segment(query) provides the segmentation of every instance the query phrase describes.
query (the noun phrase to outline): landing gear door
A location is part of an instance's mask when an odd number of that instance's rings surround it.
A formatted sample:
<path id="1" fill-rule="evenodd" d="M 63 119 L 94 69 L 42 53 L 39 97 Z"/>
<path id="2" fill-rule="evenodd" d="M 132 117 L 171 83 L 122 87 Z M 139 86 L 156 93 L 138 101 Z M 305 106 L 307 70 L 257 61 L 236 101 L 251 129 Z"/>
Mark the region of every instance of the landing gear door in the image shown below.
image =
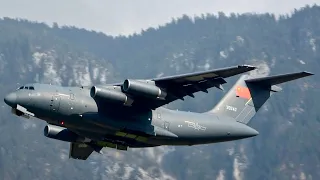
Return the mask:
<path id="1" fill-rule="evenodd" d="M 59 95 L 55 95 L 53 96 L 52 97 L 52 98 L 50 106 L 50 110 L 54 112 L 58 112 L 60 104 L 60 99 L 61 99 Z"/>

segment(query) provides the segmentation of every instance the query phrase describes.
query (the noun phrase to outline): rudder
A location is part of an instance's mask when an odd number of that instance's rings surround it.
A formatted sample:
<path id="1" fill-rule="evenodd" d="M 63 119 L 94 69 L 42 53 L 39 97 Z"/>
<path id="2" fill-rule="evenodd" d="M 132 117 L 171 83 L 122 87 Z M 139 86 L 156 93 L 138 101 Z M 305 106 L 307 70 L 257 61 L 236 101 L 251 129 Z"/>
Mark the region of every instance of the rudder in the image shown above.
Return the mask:
<path id="1" fill-rule="evenodd" d="M 230 117 L 241 123 L 248 124 L 254 116 L 264 104 L 271 96 L 275 92 L 281 91 L 281 88 L 275 85 L 281 83 L 286 82 L 308 76 L 313 75 L 312 73 L 304 72 L 300 72 L 298 73 L 284 74 L 280 75 L 264 77 L 260 78 L 253 78 L 248 75 L 242 75 L 234 85 L 220 101 L 209 113 L 216 113 L 214 114 Z"/>

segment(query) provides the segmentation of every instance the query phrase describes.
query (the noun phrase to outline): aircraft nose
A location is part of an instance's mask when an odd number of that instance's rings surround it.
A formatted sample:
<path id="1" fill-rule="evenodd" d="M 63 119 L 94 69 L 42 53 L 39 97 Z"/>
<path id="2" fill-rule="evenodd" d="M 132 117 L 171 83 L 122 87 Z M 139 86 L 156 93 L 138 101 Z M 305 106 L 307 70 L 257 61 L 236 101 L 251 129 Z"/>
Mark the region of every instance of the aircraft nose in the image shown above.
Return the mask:
<path id="1" fill-rule="evenodd" d="M 260 133 L 259 132 L 249 126 L 246 125 L 241 123 L 237 123 L 233 125 L 236 125 L 234 126 L 233 126 L 233 130 L 230 135 L 238 138 L 249 138 L 255 136 L 256 136 Z"/>
<path id="2" fill-rule="evenodd" d="M 247 127 L 245 131 L 245 135 L 248 137 L 251 137 L 259 135 L 259 132 L 252 128 L 248 126 Z"/>
<path id="3" fill-rule="evenodd" d="M 4 102 L 8 105 L 12 107 L 16 106 L 17 96 L 15 93 L 11 93 L 7 95 L 6 95 L 4 99 Z"/>

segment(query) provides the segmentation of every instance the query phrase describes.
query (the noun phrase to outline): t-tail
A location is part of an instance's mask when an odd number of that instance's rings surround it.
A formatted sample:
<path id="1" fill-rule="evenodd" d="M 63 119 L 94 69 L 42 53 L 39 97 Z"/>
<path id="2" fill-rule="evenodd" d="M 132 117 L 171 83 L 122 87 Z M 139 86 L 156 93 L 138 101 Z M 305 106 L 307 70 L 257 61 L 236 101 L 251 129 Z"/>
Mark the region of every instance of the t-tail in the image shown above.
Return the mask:
<path id="1" fill-rule="evenodd" d="M 214 113 L 220 116 L 227 116 L 233 118 L 237 121 L 241 123 L 248 124 L 254 116 L 263 105 L 270 97 L 273 93 L 278 92 L 282 90 L 277 84 L 279 84 L 301 78 L 312 75 L 314 74 L 307 72 L 300 72 L 298 73 L 294 73 L 278 75 L 258 78 L 251 77 L 248 75 L 242 75 L 231 89 L 227 93 L 221 100 L 209 113 Z"/>

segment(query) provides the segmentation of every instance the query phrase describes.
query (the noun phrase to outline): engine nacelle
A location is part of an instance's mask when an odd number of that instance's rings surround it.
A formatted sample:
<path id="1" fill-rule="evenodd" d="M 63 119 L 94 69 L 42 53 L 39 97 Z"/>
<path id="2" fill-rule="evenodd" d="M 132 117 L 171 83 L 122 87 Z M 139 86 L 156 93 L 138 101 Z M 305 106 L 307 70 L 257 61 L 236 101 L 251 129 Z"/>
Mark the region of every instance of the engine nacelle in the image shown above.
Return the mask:
<path id="1" fill-rule="evenodd" d="M 133 99 L 132 99 L 124 93 L 120 91 L 122 90 L 120 89 L 116 89 L 116 87 L 111 87 L 113 88 L 108 87 L 102 88 L 95 86 L 93 86 L 90 91 L 90 94 L 92 98 L 99 100 L 115 103 L 120 104 L 127 106 L 131 106 L 133 102 Z"/>
<path id="2" fill-rule="evenodd" d="M 83 142 L 85 138 L 83 138 L 74 133 L 66 128 L 58 126 L 52 125 L 46 125 L 44 129 L 44 136 L 48 137 L 49 138 L 55 139 L 68 142 Z"/>
<path id="3" fill-rule="evenodd" d="M 126 79 L 123 84 L 123 91 L 130 94 L 138 95 L 148 97 L 148 98 L 163 99 L 167 96 L 167 93 L 156 86 L 154 81 L 140 80 L 132 80 Z"/>

